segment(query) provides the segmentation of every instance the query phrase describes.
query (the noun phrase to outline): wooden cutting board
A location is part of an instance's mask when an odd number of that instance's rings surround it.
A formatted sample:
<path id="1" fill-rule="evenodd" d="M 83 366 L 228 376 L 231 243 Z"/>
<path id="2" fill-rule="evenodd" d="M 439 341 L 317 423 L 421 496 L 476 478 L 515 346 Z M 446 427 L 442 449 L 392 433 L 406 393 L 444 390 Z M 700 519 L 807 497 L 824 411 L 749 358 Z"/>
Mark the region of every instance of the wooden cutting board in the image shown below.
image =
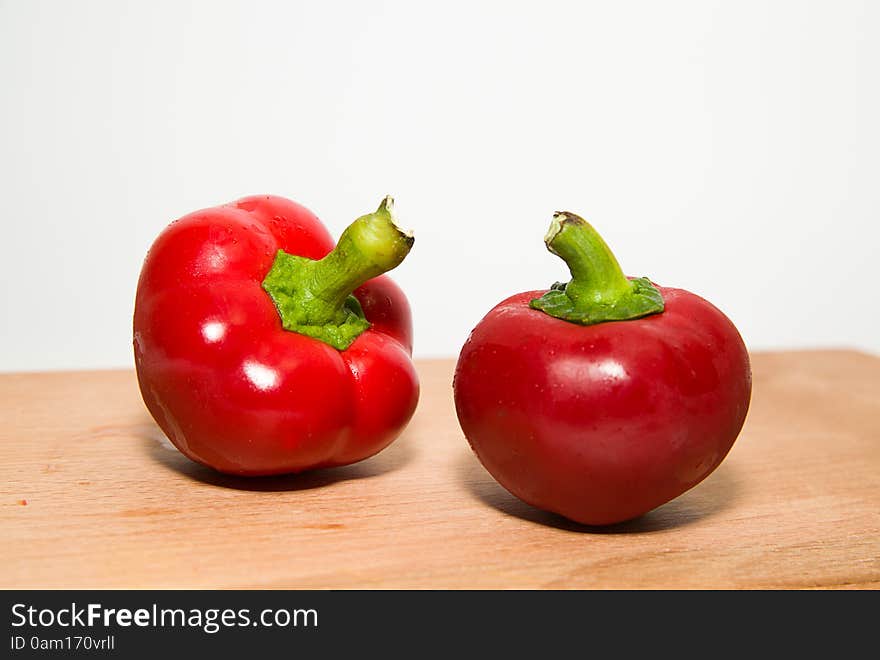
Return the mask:
<path id="1" fill-rule="evenodd" d="M 603 529 L 581 527 L 523 504 L 497 485 L 474 458 L 458 426 L 451 397 L 452 360 L 418 362 L 423 388 L 419 410 L 403 436 L 380 455 L 357 465 L 298 476 L 251 479 L 224 477 L 189 461 L 166 444 L 144 408 L 131 370 L 0 375 L 0 537 L 0 588 L 550 588 L 879 588 L 880 572 L 880 358 L 847 350 L 753 354 L 754 388 L 752 406 L 742 434 L 724 463 L 706 480 L 681 497 L 635 521 Z"/>

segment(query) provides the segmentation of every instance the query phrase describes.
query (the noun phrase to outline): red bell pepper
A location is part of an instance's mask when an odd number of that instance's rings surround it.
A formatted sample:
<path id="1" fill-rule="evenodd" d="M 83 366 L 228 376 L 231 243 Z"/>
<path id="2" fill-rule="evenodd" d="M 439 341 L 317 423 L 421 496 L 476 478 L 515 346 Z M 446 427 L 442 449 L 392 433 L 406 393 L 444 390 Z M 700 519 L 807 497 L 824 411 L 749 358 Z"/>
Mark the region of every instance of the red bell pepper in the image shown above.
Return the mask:
<path id="1" fill-rule="evenodd" d="M 383 273 L 397 266 L 412 248 L 413 237 L 397 227 L 392 216 L 392 199 L 386 198 L 375 213 L 360 217 L 343 232 L 336 247 L 320 219 L 301 205 L 280 197 L 254 195 L 223 206 L 194 212 L 170 224 L 155 241 L 147 254 L 138 283 L 133 323 L 134 353 L 138 382 L 146 406 L 167 437 L 185 456 L 222 472 L 243 475 L 279 474 L 354 463 L 377 453 L 394 440 L 410 420 L 419 398 L 419 383 L 411 360 L 412 324 L 409 303 L 400 288 Z"/>
<path id="2" fill-rule="evenodd" d="M 502 486 L 527 503 L 584 524 L 603 525 L 635 518 L 677 497 L 706 478 L 728 454 L 744 423 L 751 395 L 750 360 L 742 338 L 730 320 L 709 302 L 685 290 L 656 286 L 646 278 L 628 279 L 604 241 L 587 222 L 572 213 L 556 213 L 545 240 L 548 249 L 566 261 L 573 279 L 544 291 L 521 292 L 502 301 L 480 321 L 462 348 L 455 371 L 454 398 L 460 426 L 481 463 Z"/>

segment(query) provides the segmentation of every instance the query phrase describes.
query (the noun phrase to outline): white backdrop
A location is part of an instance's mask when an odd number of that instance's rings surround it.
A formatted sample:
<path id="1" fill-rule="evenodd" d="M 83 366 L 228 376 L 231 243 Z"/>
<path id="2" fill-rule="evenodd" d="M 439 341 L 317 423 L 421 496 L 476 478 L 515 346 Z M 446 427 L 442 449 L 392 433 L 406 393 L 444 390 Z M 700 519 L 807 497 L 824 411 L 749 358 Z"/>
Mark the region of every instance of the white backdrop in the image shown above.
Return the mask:
<path id="1" fill-rule="evenodd" d="M 394 194 L 402 223 L 415 230 L 416 247 L 393 276 L 408 292 L 416 316 L 416 356 L 456 356 L 470 329 L 492 305 L 513 292 L 545 287 L 567 275 L 562 262 L 545 251 L 541 238 L 555 209 L 572 210 L 590 219 L 616 252 L 626 272 L 692 290 L 710 299 L 731 317 L 752 349 L 845 346 L 880 352 L 877 274 L 880 201 L 880 2 L 258 2 L 163 2 L 0 0 L 0 182 L 2 306 L 0 371 L 131 366 L 131 316 L 138 269 L 151 241 L 168 222 L 190 211 L 258 192 L 288 196 L 315 210 L 336 237 L 351 219 L 374 208 L 386 193 Z"/>

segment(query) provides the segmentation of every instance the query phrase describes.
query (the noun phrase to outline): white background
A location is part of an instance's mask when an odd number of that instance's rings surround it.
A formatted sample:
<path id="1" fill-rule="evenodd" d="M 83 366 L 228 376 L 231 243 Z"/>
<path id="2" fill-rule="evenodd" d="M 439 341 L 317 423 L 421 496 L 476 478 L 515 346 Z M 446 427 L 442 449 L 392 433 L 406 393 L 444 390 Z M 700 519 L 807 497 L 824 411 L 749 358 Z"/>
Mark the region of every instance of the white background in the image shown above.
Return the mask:
<path id="1" fill-rule="evenodd" d="M 589 218 L 614 249 L 626 272 L 692 290 L 710 299 L 733 319 L 752 350 L 843 345 L 880 353 L 877 266 L 880 213 L 880 2 L 258 2 L 157 2 L 0 0 L 0 272 L 3 318 L 0 328 L 0 371 L 131 366 L 131 311 L 139 268 L 150 243 L 168 222 L 188 212 L 255 193 L 281 194 L 303 203 L 323 218 L 335 236 L 355 217 L 374 208 L 386 193 L 394 194 L 402 223 L 416 230 L 416 248 L 392 276 L 406 289 L 415 310 L 417 356 L 455 356 L 473 325 L 499 300 L 517 291 L 544 288 L 567 275 L 562 263 L 544 250 L 542 238 L 554 210 L 571 210 Z"/>

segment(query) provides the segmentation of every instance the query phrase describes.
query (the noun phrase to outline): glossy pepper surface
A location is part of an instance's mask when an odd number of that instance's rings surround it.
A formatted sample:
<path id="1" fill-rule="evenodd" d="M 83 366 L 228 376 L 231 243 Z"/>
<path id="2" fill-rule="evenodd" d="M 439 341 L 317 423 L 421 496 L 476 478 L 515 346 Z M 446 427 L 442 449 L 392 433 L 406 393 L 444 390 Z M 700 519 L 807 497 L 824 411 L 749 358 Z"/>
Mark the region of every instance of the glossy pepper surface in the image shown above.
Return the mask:
<path id="1" fill-rule="evenodd" d="M 411 360 L 412 324 L 409 303 L 400 288 L 383 273 L 397 266 L 411 249 L 413 238 L 394 223 L 391 198 L 386 198 L 376 212 L 360 217 L 343 232 L 336 246 L 321 220 L 300 204 L 278 196 L 252 196 L 221 206 L 191 213 L 170 224 L 156 239 L 145 258 L 137 288 L 133 325 L 134 354 L 139 387 L 148 410 L 172 443 L 187 457 L 222 472 L 243 475 L 267 475 L 349 464 L 376 454 L 398 436 L 414 413 L 420 386 Z"/>
<path id="2" fill-rule="evenodd" d="M 611 251 L 589 223 L 571 213 L 557 213 L 545 238 L 548 248 L 567 262 L 573 279 L 548 290 L 515 294 L 493 308 L 472 331 L 460 354 L 455 373 L 454 396 L 459 422 L 476 456 L 499 483 L 525 502 L 584 524 L 603 525 L 633 519 L 677 497 L 706 478 L 725 458 L 742 428 L 750 401 L 751 376 L 748 352 L 735 326 L 721 311 L 703 298 L 682 289 L 657 286 L 646 278 L 626 278 Z"/>

